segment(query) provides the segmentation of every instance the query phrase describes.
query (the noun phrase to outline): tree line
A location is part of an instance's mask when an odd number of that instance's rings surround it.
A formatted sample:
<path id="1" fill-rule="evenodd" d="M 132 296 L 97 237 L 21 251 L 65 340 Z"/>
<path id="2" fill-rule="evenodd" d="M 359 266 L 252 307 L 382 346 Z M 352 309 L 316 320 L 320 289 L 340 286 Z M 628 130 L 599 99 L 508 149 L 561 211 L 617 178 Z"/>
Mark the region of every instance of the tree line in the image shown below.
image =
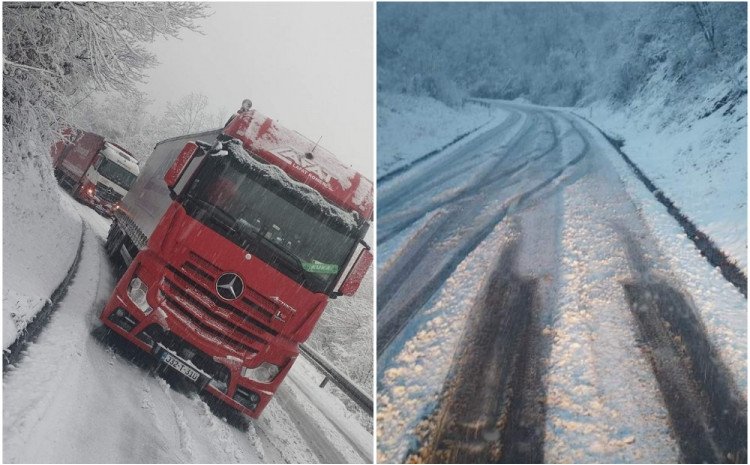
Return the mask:
<path id="1" fill-rule="evenodd" d="M 557 105 L 584 105 L 593 100 L 607 99 L 616 103 L 626 103 L 652 78 L 668 79 L 684 87 L 706 79 L 734 79 L 736 85 L 744 87 L 747 15 L 745 3 L 431 3 L 397 4 L 386 3 L 378 6 L 377 43 L 378 89 L 426 95 L 454 104 L 465 96 L 511 99 L 522 97 L 540 104 Z"/>

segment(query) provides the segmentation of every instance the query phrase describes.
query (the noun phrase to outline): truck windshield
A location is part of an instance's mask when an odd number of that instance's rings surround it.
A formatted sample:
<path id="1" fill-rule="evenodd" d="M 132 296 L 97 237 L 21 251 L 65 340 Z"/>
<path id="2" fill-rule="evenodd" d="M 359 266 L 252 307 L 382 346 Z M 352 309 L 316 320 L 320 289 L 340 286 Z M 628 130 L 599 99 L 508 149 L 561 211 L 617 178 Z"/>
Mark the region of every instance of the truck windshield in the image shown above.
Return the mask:
<path id="1" fill-rule="evenodd" d="M 99 174 L 113 182 L 124 189 L 129 190 L 137 176 L 135 174 L 128 171 L 123 167 L 104 157 L 101 157 L 97 170 Z"/>
<path id="2" fill-rule="evenodd" d="M 184 201 L 185 208 L 189 214 L 212 229 L 264 261 L 313 292 L 328 292 L 336 282 L 360 236 L 359 231 L 329 213 L 317 202 L 300 194 L 282 183 L 274 182 L 273 177 L 262 176 L 232 156 L 206 158 L 191 186 Z"/>

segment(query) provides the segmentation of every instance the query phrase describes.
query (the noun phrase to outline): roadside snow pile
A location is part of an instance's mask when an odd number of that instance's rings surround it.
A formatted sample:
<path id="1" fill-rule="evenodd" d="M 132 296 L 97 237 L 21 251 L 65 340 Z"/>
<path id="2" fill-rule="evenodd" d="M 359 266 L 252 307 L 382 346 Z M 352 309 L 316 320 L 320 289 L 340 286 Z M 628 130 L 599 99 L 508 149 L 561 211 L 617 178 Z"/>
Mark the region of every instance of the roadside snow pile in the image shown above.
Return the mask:
<path id="1" fill-rule="evenodd" d="M 405 162 L 426 154 L 451 142 L 456 138 L 485 124 L 493 118 L 493 114 L 487 109 L 475 104 L 468 103 L 460 108 L 452 108 L 433 98 L 386 92 L 378 92 L 377 145 L 378 153 L 377 174 L 378 178 L 397 168 Z"/>
<path id="2" fill-rule="evenodd" d="M 75 257 L 82 231 L 82 223 L 68 197 L 64 196 L 56 184 L 49 167 L 36 166 L 47 160 L 34 157 L 35 164 L 28 159 L 4 157 L 3 182 L 3 258 L 4 262 L 3 317 L 3 349 L 7 349 L 19 336 L 42 308 L 55 289 L 65 277 Z M 41 153 L 47 153 L 48 148 L 36 148 Z M 40 174 L 45 169 L 49 170 L 49 175 Z"/>
<path id="3" fill-rule="evenodd" d="M 602 103 L 594 105 L 592 110 L 584 109 L 576 110 L 611 136 L 624 140 L 623 150 L 682 211 L 747 273 L 747 91 L 730 79 L 721 82 L 697 86 L 681 96 L 677 95 L 670 82 L 654 80 L 638 98 L 622 109 L 615 110 Z M 736 74 L 743 75 L 747 72 L 743 68 Z"/>

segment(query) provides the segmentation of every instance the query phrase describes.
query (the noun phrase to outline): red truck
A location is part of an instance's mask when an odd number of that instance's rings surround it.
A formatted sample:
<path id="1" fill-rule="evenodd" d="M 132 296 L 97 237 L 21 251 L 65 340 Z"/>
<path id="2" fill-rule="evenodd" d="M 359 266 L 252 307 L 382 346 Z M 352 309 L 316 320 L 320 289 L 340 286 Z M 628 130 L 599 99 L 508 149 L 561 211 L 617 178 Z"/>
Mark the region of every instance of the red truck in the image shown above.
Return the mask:
<path id="1" fill-rule="evenodd" d="M 110 217 L 120 199 L 124 196 L 139 174 L 139 168 L 137 162 L 128 151 L 113 143 L 107 142 L 102 136 L 92 133 L 68 128 L 63 131 L 64 139 L 55 143 L 51 149 L 55 175 L 61 185 L 72 193 L 75 198 L 90 206 L 100 213 Z"/>
<path id="2" fill-rule="evenodd" d="M 354 295 L 373 259 L 364 238 L 373 215 L 373 183 L 336 159 L 330 152 L 252 109 L 248 100 L 223 129 L 174 138 L 158 143 L 115 216 L 105 247 L 109 257 L 125 260 L 129 265 L 99 317 L 106 326 L 155 358 L 159 369 L 174 370 L 246 417 L 258 418 L 299 355 L 298 345 L 308 338 L 330 298 Z"/>

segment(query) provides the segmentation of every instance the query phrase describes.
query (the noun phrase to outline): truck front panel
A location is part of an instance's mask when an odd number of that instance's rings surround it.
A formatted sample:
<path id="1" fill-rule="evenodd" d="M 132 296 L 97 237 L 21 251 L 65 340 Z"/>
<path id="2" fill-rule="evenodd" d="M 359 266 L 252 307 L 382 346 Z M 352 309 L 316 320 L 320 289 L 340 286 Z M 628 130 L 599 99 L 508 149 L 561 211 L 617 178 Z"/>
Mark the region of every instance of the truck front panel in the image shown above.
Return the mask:
<path id="1" fill-rule="evenodd" d="M 299 343 L 306 338 L 322 313 L 327 301 L 326 294 L 312 292 L 256 256 L 247 252 L 190 216 L 180 204 L 174 203 L 165 215 L 165 219 L 150 238 L 147 248 L 139 253 L 117 286 L 101 318 L 105 324 L 145 351 L 153 352 L 159 343 L 167 346 L 210 377 L 206 389 L 225 402 L 249 416 L 258 417 L 297 357 Z M 278 367 L 279 372 L 269 383 L 261 383 L 242 375 L 243 371 L 257 369 L 265 364 Z M 134 277 L 138 278 L 146 289 L 146 311 L 136 305 L 128 292 Z M 241 292 L 222 296 L 220 292 L 221 278 L 232 274 L 241 284 Z M 248 408 L 248 401 L 256 395 L 259 400 L 254 408 Z"/>
<path id="2" fill-rule="evenodd" d="M 111 216 L 116 205 L 126 194 L 138 176 L 138 166 L 134 161 L 121 154 L 106 142 L 105 147 L 100 151 L 98 159 L 90 166 L 85 175 L 77 197 L 104 215 Z"/>

